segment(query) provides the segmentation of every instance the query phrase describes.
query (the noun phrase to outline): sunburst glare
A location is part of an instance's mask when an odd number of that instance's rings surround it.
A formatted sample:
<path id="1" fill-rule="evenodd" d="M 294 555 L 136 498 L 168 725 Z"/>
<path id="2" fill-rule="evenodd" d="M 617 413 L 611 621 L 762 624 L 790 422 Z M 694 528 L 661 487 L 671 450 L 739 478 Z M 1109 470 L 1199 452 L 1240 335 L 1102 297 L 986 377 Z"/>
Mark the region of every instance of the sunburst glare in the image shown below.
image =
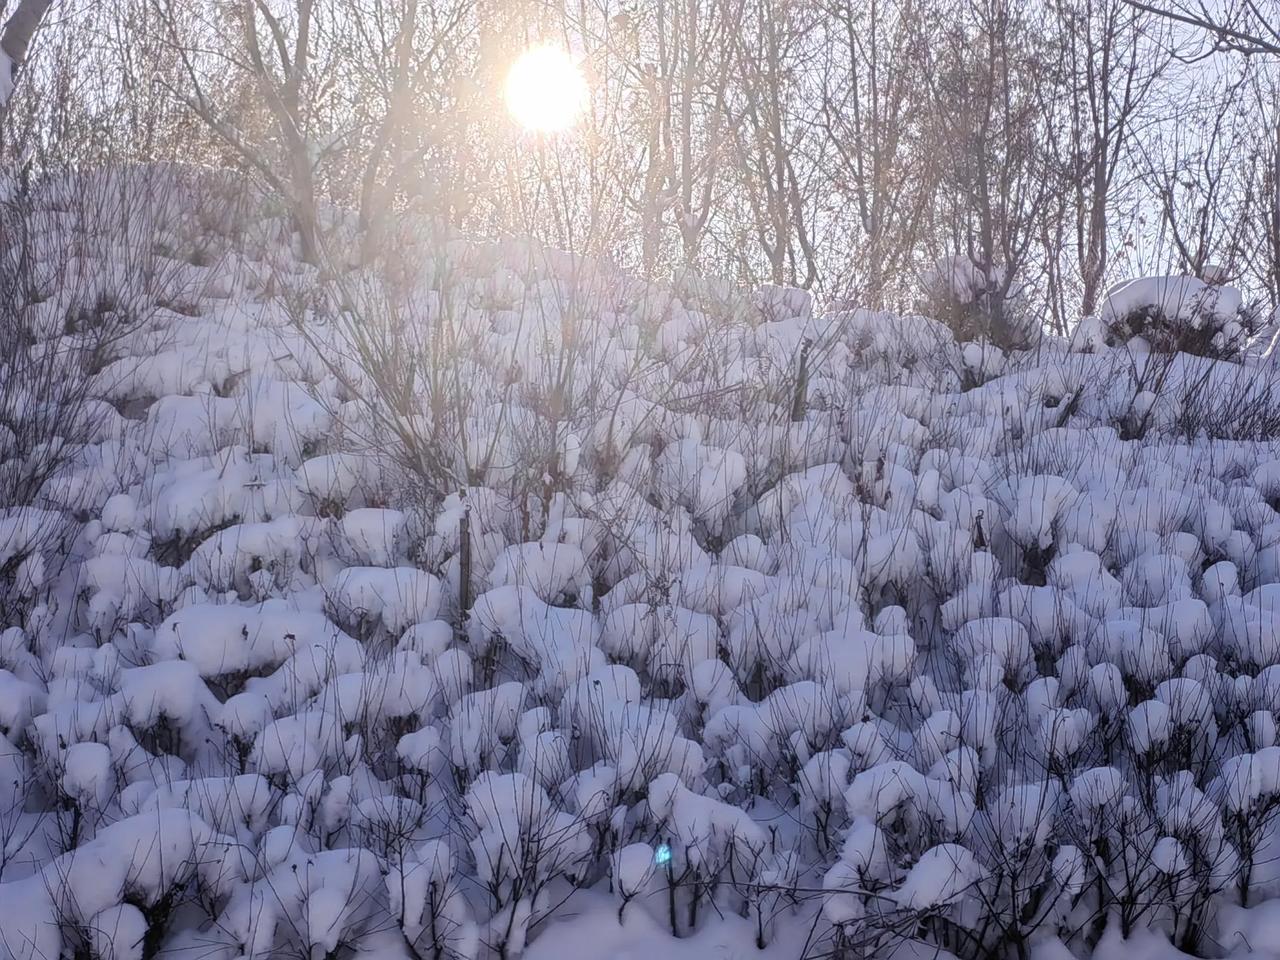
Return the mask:
<path id="1" fill-rule="evenodd" d="M 586 107 L 588 90 L 585 78 L 568 52 L 553 46 L 543 46 L 526 50 L 513 64 L 507 77 L 506 96 L 508 108 L 515 120 L 524 128 L 534 133 L 552 133 L 565 130 L 574 124 Z"/>

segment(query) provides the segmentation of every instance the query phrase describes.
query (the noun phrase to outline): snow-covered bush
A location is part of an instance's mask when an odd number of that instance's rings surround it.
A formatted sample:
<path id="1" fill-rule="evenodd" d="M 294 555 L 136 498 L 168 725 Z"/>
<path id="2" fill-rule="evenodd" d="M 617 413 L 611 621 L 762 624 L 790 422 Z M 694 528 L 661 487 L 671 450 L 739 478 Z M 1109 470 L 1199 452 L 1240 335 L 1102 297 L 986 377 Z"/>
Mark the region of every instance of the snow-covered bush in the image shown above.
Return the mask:
<path id="1" fill-rule="evenodd" d="M 1166 276 L 1131 280 L 1118 285 L 1109 292 L 1101 308 L 1100 319 L 1106 330 L 1106 342 L 1115 345 L 1139 341 L 1149 350 L 1160 353 L 1186 353 L 1219 358 L 1237 358 L 1260 325 L 1260 318 L 1243 303 L 1240 291 L 1230 285 L 1206 282 L 1191 276 Z"/>
<path id="2" fill-rule="evenodd" d="M 966 255 L 942 259 L 926 272 L 922 280 L 924 298 L 920 305 L 920 312 L 945 324 L 960 343 L 985 341 L 995 348 L 994 355 L 998 356 L 1000 351 L 1029 349 L 1038 345 L 1042 334 L 1036 319 L 1030 315 L 1019 295 L 1019 286 L 1007 283 L 1003 267 L 979 265 Z"/>

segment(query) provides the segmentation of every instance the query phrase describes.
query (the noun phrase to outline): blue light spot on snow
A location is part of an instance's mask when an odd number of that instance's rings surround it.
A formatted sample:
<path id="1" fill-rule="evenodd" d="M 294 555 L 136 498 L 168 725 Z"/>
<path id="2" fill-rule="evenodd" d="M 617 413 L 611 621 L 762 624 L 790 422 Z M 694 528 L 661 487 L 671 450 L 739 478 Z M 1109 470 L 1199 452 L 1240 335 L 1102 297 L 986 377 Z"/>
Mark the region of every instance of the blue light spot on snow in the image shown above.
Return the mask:
<path id="1" fill-rule="evenodd" d="M 660 865 L 666 865 L 671 859 L 671 849 L 669 845 L 664 843 L 656 849 L 654 857 L 656 863 Z"/>

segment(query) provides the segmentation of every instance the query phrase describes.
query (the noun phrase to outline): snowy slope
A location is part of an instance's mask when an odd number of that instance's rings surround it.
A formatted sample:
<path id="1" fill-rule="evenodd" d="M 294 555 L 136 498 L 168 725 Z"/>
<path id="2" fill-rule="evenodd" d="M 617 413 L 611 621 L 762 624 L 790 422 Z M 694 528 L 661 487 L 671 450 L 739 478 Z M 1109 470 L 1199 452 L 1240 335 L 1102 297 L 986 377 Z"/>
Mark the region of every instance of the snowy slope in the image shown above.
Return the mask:
<path id="1" fill-rule="evenodd" d="M 412 224 L 375 267 L 319 271 L 295 260 L 288 224 L 261 201 L 224 198 L 225 183 L 167 169 L 137 168 L 38 184 L 22 202 L 42 288 L 21 308 L 25 357 L 57 357 L 62 392 L 45 441 L 63 452 L 35 492 L 0 511 L 5 630 L 0 635 L 0 956 L 421 957 L 691 955 L 1006 956 L 1243 956 L 1273 940 L 1280 912 L 1280 392 L 1269 355 L 1236 362 L 1052 337 L 1027 354 L 956 342 L 938 322 L 851 310 L 822 315 L 797 291 L 742 292 L 704 280 L 659 286 L 528 242 L 475 242 L 436 225 Z M 35 408 L 6 401 L 6 431 Z M 74 198 L 114 196 L 110 217 Z"/>

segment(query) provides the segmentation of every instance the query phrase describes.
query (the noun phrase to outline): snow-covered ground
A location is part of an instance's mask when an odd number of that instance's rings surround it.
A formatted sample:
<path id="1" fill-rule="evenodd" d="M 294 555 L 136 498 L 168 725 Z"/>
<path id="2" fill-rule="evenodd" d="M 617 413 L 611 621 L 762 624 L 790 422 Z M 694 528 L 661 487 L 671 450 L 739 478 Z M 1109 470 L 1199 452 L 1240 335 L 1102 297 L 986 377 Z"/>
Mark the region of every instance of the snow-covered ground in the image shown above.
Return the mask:
<path id="1" fill-rule="evenodd" d="M 1280 918 L 1280 380 L 1265 350 L 1236 361 L 1160 352 L 1107 335 L 1169 281 L 1126 286 L 1070 343 L 1047 337 L 1030 353 L 955 341 L 946 326 L 922 317 L 814 309 L 803 293 L 688 280 L 663 286 L 523 241 L 471 241 L 437 225 L 409 224 L 374 267 L 315 269 L 296 260 L 287 223 L 264 202 L 226 199 L 226 184 L 162 168 L 132 168 L 9 189 L 28 243 L 3 269 L 28 276 L 0 419 L 6 478 L 45 464 L 37 484 L 15 484 L 0 517 L 0 957 L 511 957 L 1144 957 L 1276 955 Z M 1218 293 L 1187 324 L 1239 302 Z"/>

